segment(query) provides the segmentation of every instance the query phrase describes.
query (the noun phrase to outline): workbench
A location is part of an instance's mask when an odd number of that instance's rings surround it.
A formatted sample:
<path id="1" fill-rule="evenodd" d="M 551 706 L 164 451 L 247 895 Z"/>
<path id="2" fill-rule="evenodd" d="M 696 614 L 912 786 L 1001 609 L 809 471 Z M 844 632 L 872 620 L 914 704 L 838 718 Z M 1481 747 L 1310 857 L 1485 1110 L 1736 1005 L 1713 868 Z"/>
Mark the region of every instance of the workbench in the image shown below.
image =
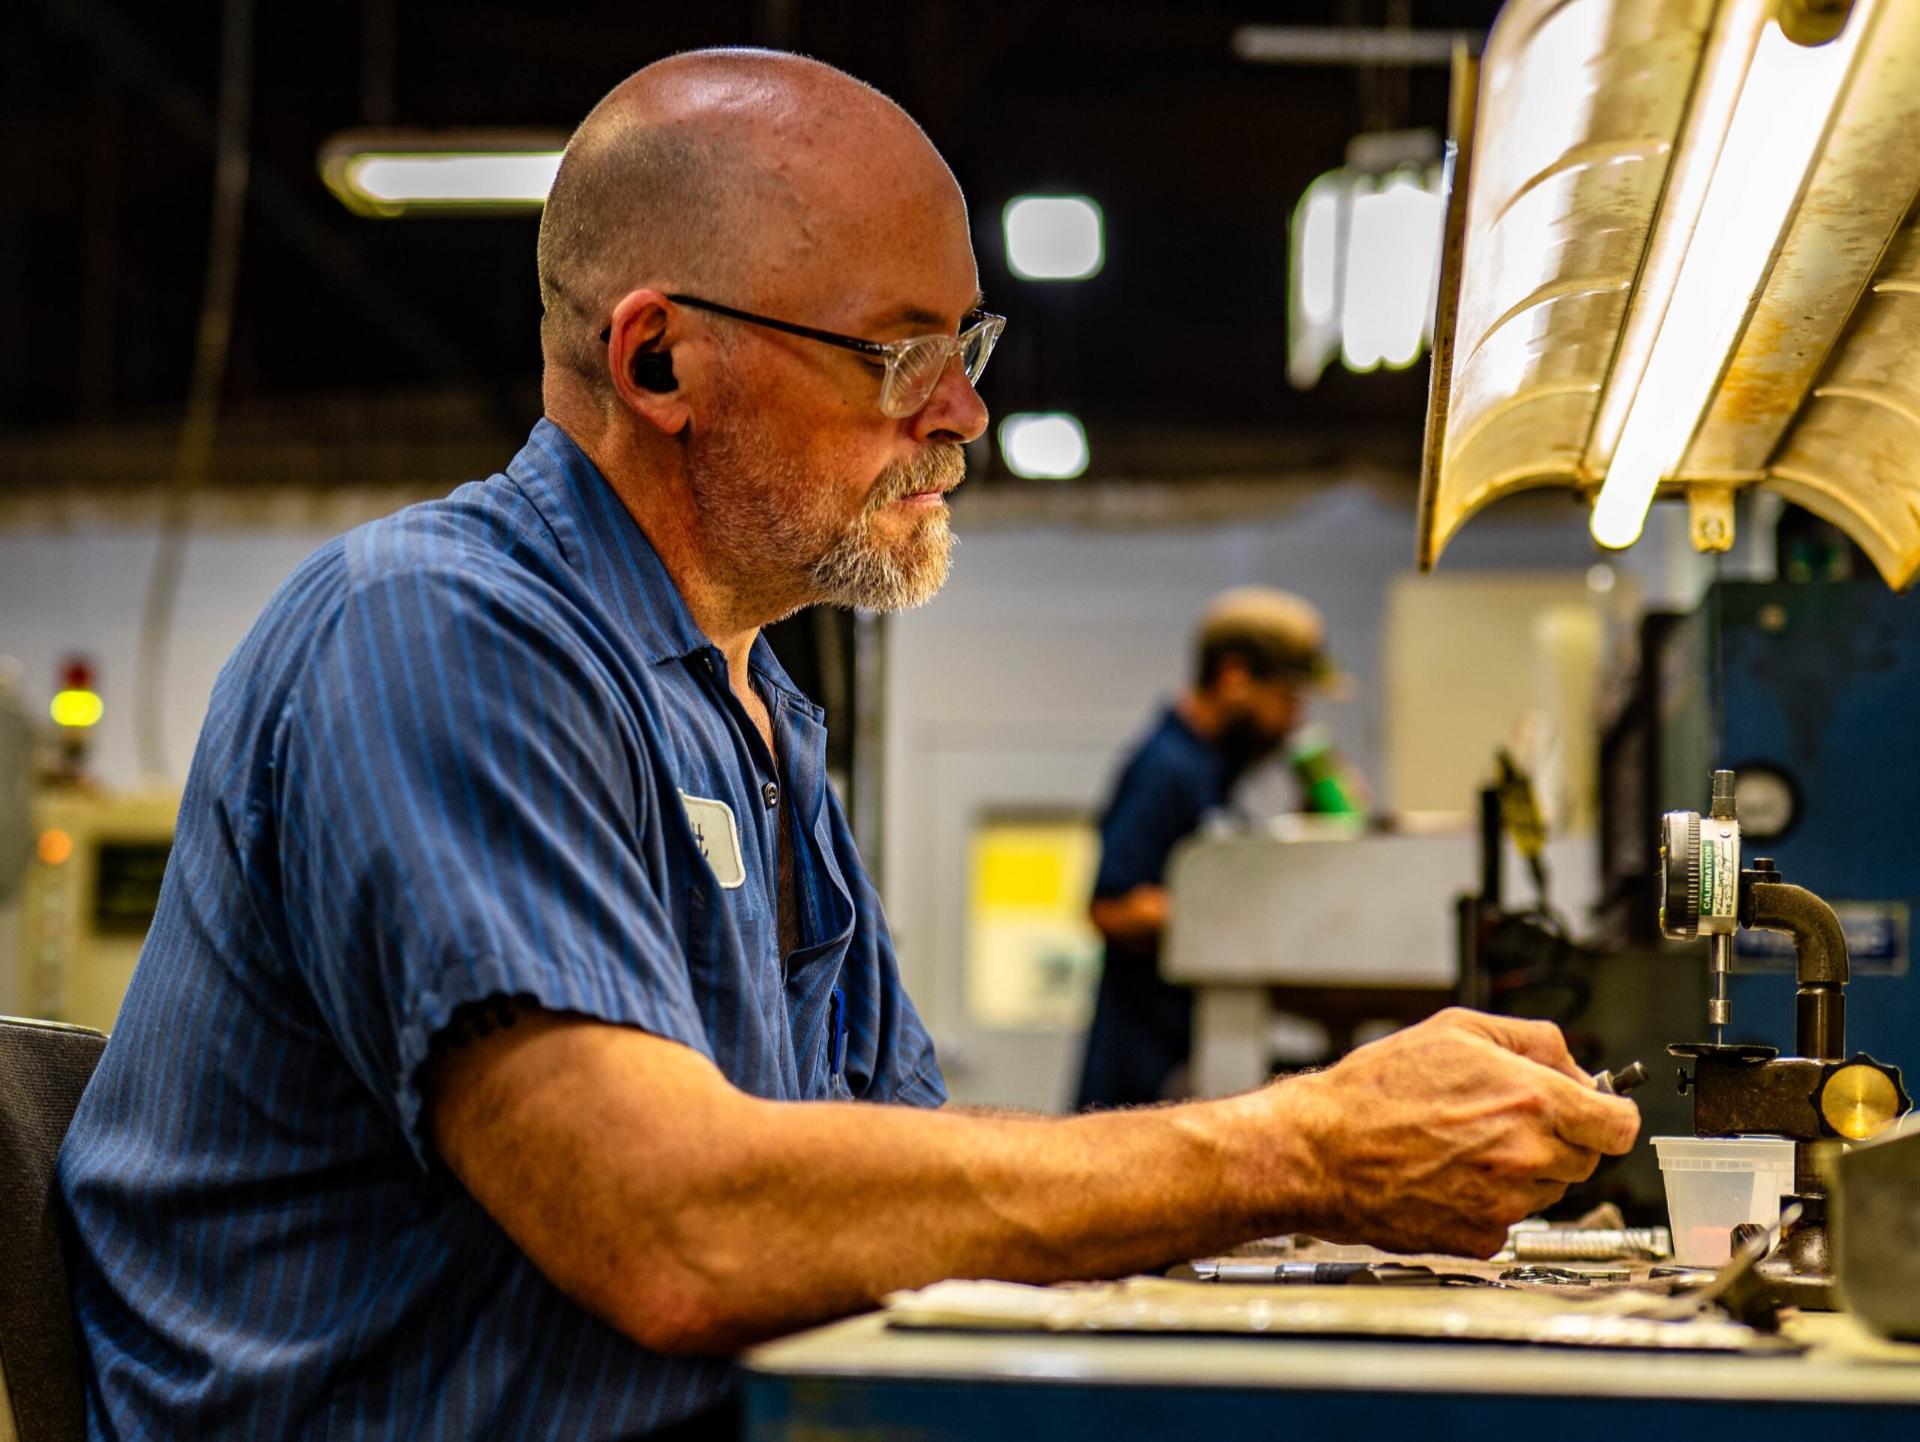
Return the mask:
<path id="1" fill-rule="evenodd" d="M 841 1437 L 871 1442 L 992 1442 L 1195 1438 L 1447 1442 L 1536 1437 L 1548 1442 L 1643 1442 L 1683 1436 L 1690 1442 L 1824 1442 L 1828 1439 L 1920 1440 L 1920 1345 L 1879 1342 L 1840 1315 L 1805 1315 L 1788 1326 L 1811 1350 L 1791 1358 L 1661 1354 L 1545 1347 L 1290 1339 L 890 1331 L 882 1315 L 871 1313 L 762 1346 L 746 1355 L 744 1381 L 750 1442 L 818 1442 Z"/>

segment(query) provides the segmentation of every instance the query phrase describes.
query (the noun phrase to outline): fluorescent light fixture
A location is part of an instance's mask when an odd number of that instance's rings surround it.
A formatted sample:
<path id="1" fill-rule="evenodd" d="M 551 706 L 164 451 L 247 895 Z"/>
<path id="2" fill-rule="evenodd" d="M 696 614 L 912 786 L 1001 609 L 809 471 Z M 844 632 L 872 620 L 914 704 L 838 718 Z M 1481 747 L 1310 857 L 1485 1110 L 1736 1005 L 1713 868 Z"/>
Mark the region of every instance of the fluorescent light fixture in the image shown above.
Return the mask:
<path id="1" fill-rule="evenodd" d="M 320 172 L 329 189 L 350 209 L 363 215 L 389 217 L 412 213 L 503 213 L 537 211 L 544 203 L 560 163 L 565 138 L 556 134 L 470 130 L 454 132 L 348 132 L 329 141 L 320 153 Z"/>
<path id="2" fill-rule="evenodd" d="M 1591 516 L 1591 533 L 1601 546 L 1624 549 L 1638 538 L 1659 482 L 1679 465 L 1764 280 L 1865 28 L 1857 12 L 1841 36 L 1817 48 L 1797 45 L 1769 20 L 1755 50 L 1667 307 Z"/>
<path id="3" fill-rule="evenodd" d="M 1010 472 L 1023 478 L 1070 479 L 1083 474 L 1091 459 L 1084 429 L 1076 416 L 1062 412 L 1019 413 L 1006 416 L 997 431 L 1002 456 Z"/>
<path id="4" fill-rule="evenodd" d="M 1341 300 L 1342 359 L 1348 369 L 1364 372 L 1383 365 L 1398 370 L 1418 359 L 1428 327 L 1439 251 L 1443 205 L 1437 194 L 1404 172 L 1376 185 L 1369 184 L 1357 190 L 1352 201 Z"/>
<path id="5" fill-rule="evenodd" d="M 1084 196 L 1021 196 L 1007 203 L 1003 213 L 1003 230 L 1009 267 L 1020 278 L 1036 280 L 1085 280 L 1100 272 L 1104 262 L 1102 211 L 1095 202 Z"/>
<path id="6" fill-rule="evenodd" d="M 1306 324 L 1317 327 L 1335 321 L 1338 317 L 1341 213 L 1346 188 L 1337 174 L 1322 176 L 1311 185 L 1303 197 L 1296 217 L 1297 281 L 1300 316 Z"/>
<path id="7" fill-rule="evenodd" d="M 1392 162 L 1376 173 L 1354 164 L 1321 175 L 1306 190 L 1293 216 L 1288 373 L 1295 387 L 1312 387 L 1336 355 L 1353 372 L 1403 368 L 1417 360 L 1432 336 L 1445 205 L 1439 166 Z M 1366 150 L 1359 138 L 1349 150 Z"/>

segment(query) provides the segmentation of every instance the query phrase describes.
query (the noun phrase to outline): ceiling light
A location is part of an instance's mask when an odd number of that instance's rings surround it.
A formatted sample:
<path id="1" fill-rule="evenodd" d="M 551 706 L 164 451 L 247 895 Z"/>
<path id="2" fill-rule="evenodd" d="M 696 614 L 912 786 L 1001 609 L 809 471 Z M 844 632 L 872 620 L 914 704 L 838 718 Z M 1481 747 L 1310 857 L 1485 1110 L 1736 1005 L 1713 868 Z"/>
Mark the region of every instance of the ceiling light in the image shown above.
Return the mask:
<path id="1" fill-rule="evenodd" d="M 327 142 L 318 159 L 323 180 L 339 200 L 355 213 L 382 218 L 417 213 L 503 213 L 536 211 L 542 207 L 559 167 L 565 136 L 544 132 L 463 130 L 442 132 L 347 132 Z"/>
<path id="2" fill-rule="evenodd" d="M 1396 369 L 1410 365 L 1420 354 L 1429 329 L 1443 206 L 1439 197 L 1426 183 L 1403 172 L 1380 184 L 1365 184 L 1356 190 L 1351 207 L 1341 299 L 1342 360 L 1349 370 L 1366 371 L 1381 365 Z"/>
<path id="3" fill-rule="evenodd" d="M 1022 478 L 1069 479 L 1081 475 L 1088 467 L 1090 456 L 1084 428 L 1075 416 L 1061 412 L 1044 413 L 1019 413 L 1007 416 L 1001 423 L 997 434 L 1003 459 L 1011 473 Z"/>
<path id="4" fill-rule="evenodd" d="M 1417 360 L 1431 336 L 1444 208 L 1440 167 L 1432 161 L 1439 142 L 1430 131 L 1363 134 L 1348 146 L 1348 165 L 1317 177 L 1296 207 L 1291 231 L 1288 375 L 1295 387 L 1311 388 L 1336 356 L 1353 372 L 1403 368 Z"/>
<path id="5" fill-rule="evenodd" d="M 1507 4 L 1480 59 L 1457 57 L 1450 129 L 1453 157 L 1417 529 L 1417 562 L 1425 570 L 1471 516 L 1520 490 L 1567 486 L 1596 502 L 1589 523 L 1597 541 L 1616 548 L 1633 542 L 1656 495 L 1684 498 L 1694 547 L 1723 552 L 1735 543 L 1736 497 L 1760 492 L 1803 507 L 1847 533 L 1895 589 L 1920 579 L 1920 148 L 1903 140 L 1920 132 L 1920 5 L 1901 0 L 1579 0 L 1551 6 Z"/>
<path id="6" fill-rule="evenodd" d="M 1002 215 L 1008 265 L 1015 275 L 1030 280 L 1084 280 L 1100 272 L 1104 261 L 1102 215 L 1098 204 L 1084 196 L 1020 196 L 1008 203 Z"/>
<path id="7" fill-rule="evenodd" d="M 1591 534 L 1603 547 L 1624 548 L 1638 539 L 1659 482 L 1678 466 L 1771 262 L 1849 67 L 1862 26 L 1852 25 L 1838 39 L 1817 47 L 1798 46 L 1769 20 L 1755 49 L 1672 293 L 1591 516 Z"/>

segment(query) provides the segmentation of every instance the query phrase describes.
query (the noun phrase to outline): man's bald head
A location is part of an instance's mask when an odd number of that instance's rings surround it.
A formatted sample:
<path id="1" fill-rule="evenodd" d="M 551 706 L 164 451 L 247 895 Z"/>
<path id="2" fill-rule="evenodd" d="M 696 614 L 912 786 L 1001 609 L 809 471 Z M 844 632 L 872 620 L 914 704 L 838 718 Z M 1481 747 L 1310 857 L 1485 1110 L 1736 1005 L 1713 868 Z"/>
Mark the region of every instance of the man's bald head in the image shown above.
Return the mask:
<path id="1" fill-rule="evenodd" d="M 570 140 L 542 217 L 537 248 L 547 365 L 573 372 L 603 398 L 609 393 L 599 333 L 622 296 L 641 286 L 698 293 L 745 307 L 775 304 L 825 282 L 855 259 L 851 251 L 884 233 L 889 194 L 946 193 L 964 217 L 957 186 L 929 141 L 906 113 L 875 89 L 828 65 L 782 52 L 710 49 L 673 56 L 629 76 L 593 109 Z"/>

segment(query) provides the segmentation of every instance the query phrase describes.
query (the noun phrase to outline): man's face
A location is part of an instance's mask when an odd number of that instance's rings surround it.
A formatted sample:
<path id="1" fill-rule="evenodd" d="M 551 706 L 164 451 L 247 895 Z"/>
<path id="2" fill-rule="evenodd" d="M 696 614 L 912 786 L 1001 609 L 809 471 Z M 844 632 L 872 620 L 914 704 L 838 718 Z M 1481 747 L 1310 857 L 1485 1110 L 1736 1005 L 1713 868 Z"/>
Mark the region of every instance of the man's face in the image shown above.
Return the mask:
<path id="1" fill-rule="evenodd" d="M 1305 717 L 1305 700 L 1299 689 L 1288 681 L 1256 679 L 1239 662 L 1229 662 L 1216 681 L 1215 689 L 1221 704 L 1223 716 L 1220 744 L 1241 765 L 1250 766 L 1275 752 Z"/>
<path id="2" fill-rule="evenodd" d="M 879 410 L 884 368 L 858 354 L 760 328 L 738 327 L 726 336 L 724 374 L 705 428 L 696 427 L 690 474 L 712 547 L 726 555 L 737 575 L 757 576 L 777 609 L 821 602 L 884 612 L 910 608 L 932 598 L 948 574 L 953 543 L 944 496 L 965 476 L 962 444 L 984 431 L 987 413 L 957 365 L 949 365 L 923 409 L 910 417 L 888 418 Z M 860 246 L 863 263 L 814 277 L 811 284 L 769 287 L 780 299 L 779 317 L 880 341 L 956 331 L 976 302 L 976 274 L 963 210 L 936 194 Z"/>

